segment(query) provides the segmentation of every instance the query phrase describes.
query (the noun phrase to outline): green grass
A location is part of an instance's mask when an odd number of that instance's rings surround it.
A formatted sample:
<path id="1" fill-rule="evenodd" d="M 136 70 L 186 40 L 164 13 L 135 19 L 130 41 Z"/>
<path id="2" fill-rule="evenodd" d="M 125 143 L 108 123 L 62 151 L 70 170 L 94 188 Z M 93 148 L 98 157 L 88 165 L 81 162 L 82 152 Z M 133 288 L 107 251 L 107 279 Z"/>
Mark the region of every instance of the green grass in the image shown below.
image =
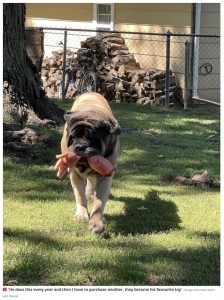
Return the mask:
<path id="1" fill-rule="evenodd" d="M 39 156 L 33 163 L 27 166 L 6 161 L 4 163 L 4 284 L 15 279 L 19 285 L 154 285 L 198 285 L 213 286 L 220 284 L 219 270 L 220 238 L 220 193 L 218 188 L 187 186 L 175 183 L 173 179 L 180 175 L 190 176 L 207 170 L 210 177 L 216 181 L 220 177 L 219 139 L 220 121 L 219 111 L 213 107 L 202 107 L 186 111 L 174 110 L 112 103 L 111 106 L 122 127 L 121 142 L 121 150 L 117 172 L 114 178 L 109 200 L 106 206 L 104 217 L 105 232 L 100 235 L 94 235 L 88 231 L 86 222 L 79 223 L 73 220 L 75 206 L 73 193 L 68 180 L 56 181 L 56 174 L 48 169 L 55 161 L 55 156 L 59 151 L 60 135 L 56 130 L 44 129 L 44 133 L 58 140 L 58 149 L 40 149 Z M 59 103 L 66 111 L 72 105 L 68 102 Z"/>

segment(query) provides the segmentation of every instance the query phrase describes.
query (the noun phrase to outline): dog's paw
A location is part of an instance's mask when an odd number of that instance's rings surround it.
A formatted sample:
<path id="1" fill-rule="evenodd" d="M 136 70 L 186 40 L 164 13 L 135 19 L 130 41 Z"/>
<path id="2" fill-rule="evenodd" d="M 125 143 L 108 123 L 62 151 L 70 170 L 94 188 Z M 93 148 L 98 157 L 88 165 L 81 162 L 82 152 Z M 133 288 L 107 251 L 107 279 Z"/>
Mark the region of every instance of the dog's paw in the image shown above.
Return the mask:
<path id="1" fill-rule="evenodd" d="M 87 209 L 84 207 L 79 207 L 81 208 L 77 209 L 76 214 L 75 212 L 74 218 L 78 221 L 87 221 L 87 222 L 89 221 L 89 217 Z"/>
<path id="2" fill-rule="evenodd" d="M 93 231 L 91 232 L 94 233 L 99 233 L 103 232 L 104 228 L 103 223 L 100 218 L 97 217 L 93 215 L 90 219 L 89 224 L 89 230 Z"/>

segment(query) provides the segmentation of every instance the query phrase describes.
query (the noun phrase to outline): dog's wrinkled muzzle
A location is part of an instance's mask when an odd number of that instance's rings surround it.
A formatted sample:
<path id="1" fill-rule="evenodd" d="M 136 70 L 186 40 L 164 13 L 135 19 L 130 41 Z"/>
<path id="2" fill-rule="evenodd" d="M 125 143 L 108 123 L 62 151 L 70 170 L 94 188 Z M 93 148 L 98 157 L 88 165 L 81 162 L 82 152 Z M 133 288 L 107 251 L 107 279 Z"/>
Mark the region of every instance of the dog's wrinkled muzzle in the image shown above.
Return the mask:
<path id="1" fill-rule="evenodd" d="M 71 146 L 67 149 L 70 151 L 72 151 L 78 155 L 84 157 L 90 157 L 95 155 L 99 155 L 99 151 L 98 151 L 95 149 L 91 147 L 79 146 L 78 144 L 77 146 L 73 147 L 75 146 Z"/>

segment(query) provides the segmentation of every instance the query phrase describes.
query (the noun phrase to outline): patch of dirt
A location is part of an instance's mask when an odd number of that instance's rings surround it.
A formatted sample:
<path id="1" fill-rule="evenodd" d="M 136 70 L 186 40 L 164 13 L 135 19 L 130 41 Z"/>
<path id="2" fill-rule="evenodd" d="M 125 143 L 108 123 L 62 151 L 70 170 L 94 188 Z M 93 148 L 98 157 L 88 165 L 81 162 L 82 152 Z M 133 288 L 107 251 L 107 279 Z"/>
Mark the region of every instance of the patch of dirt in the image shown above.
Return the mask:
<path id="1" fill-rule="evenodd" d="M 58 148 L 58 141 L 55 140 L 45 135 L 40 133 L 35 129 L 31 127 L 23 127 L 22 125 L 14 124 L 3 124 L 3 154 L 4 160 L 10 160 L 15 163 L 27 164 L 32 162 L 40 158 L 41 152 L 40 150 L 45 149 L 54 149 Z M 46 162 L 50 162 L 52 159 L 52 157 L 46 157 Z M 46 124 L 51 126 L 53 124 Z"/>
<path id="2" fill-rule="evenodd" d="M 196 186 L 204 187 L 202 186 L 209 187 L 220 187 L 220 181 L 214 180 L 211 178 L 209 176 L 207 171 L 203 172 L 205 173 L 199 174 L 195 174 L 192 178 L 184 176 L 178 176 L 174 178 L 162 178 L 161 181 L 163 183 L 172 185 L 173 184 L 186 185 L 193 186 L 197 187 Z"/>

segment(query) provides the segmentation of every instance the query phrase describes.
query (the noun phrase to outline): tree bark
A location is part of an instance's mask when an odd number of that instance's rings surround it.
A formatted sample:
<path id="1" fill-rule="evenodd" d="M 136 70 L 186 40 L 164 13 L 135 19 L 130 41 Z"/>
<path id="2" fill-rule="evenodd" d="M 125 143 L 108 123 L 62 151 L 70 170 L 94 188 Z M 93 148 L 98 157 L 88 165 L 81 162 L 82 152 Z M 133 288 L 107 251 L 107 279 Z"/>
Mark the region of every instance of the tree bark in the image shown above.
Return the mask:
<path id="1" fill-rule="evenodd" d="M 11 118 L 11 122 L 25 124 L 29 119 L 31 115 L 37 115 L 41 120 L 46 119 L 52 119 L 56 124 L 60 125 L 64 123 L 64 119 L 63 117 L 64 111 L 58 108 L 46 95 L 40 85 L 40 76 L 36 68 L 27 54 L 26 50 L 25 35 L 25 13 L 26 11 L 25 4 L 5 3 L 3 5 L 3 58 L 3 82 L 4 80 L 3 89 L 3 119 L 4 121 Z"/>

